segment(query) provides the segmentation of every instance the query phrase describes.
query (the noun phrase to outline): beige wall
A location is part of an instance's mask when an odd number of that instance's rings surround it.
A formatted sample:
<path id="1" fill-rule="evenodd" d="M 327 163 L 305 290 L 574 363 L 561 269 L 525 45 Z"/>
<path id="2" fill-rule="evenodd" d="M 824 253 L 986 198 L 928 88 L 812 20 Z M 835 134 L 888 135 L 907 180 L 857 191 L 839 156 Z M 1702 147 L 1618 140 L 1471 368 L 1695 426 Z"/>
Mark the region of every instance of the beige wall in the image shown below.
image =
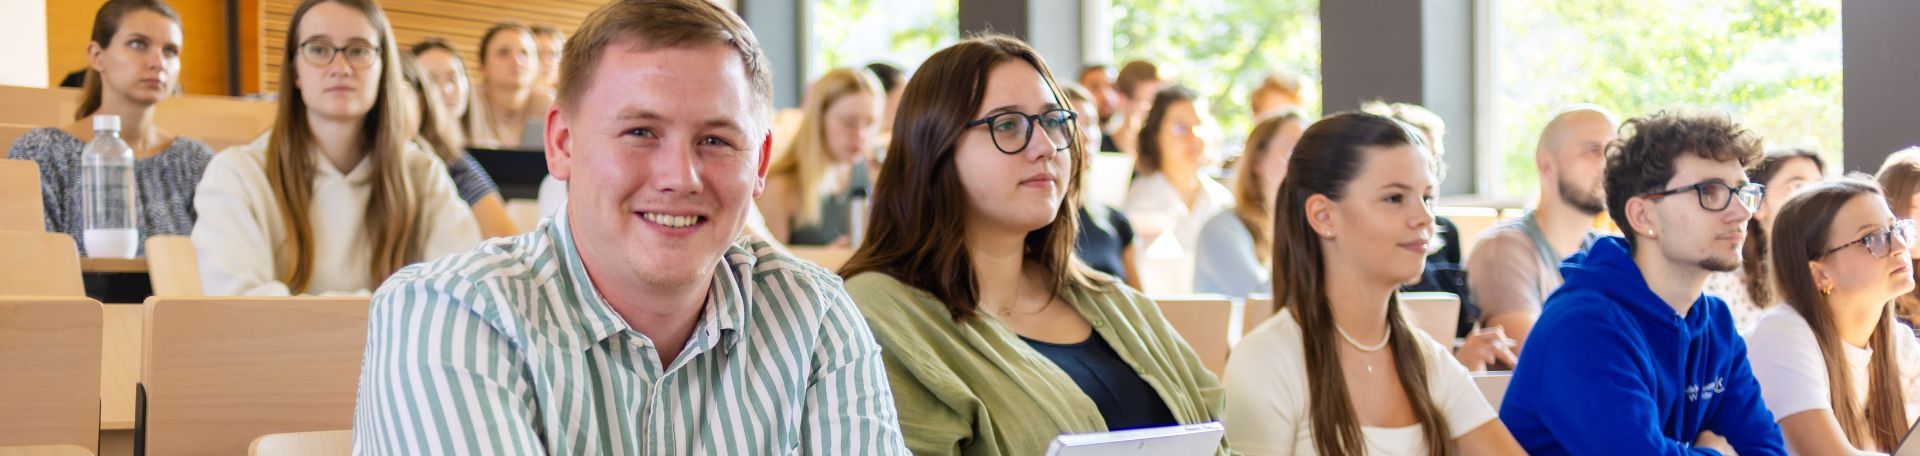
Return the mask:
<path id="1" fill-rule="evenodd" d="M 183 36 L 180 79 L 182 90 L 190 94 L 224 95 L 228 93 L 229 66 L 227 62 L 228 37 L 225 30 L 225 0 L 168 0 L 181 19 Z M 37 68 L 45 73 L 48 85 L 57 85 L 67 73 L 87 67 L 86 49 L 96 13 L 105 0 L 45 0 L 45 47 L 47 62 Z"/>
<path id="2" fill-rule="evenodd" d="M 465 0 L 383 0 L 381 4 L 390 20 L 396 39 L 404 49 L 430 36 L 443 37 L 459 49 L 471 70 L 476 71 L 478 44 L 481 36 L 490 25 L 501 21 L 515 21 L 524 24 L 549 23 L 570 35 L 591 11 L 602 4 L 605 0 L 555 0 L 521 1 Z M 299 4 L 299 0 L 254 0 L 262 2 L 256 62 L 248 64 L 258 75 L 257 80 L 243 75 L 244 90 L 275 91 L 290 17 Z M 243 44 L 250 38 L 242 37 Z"/>

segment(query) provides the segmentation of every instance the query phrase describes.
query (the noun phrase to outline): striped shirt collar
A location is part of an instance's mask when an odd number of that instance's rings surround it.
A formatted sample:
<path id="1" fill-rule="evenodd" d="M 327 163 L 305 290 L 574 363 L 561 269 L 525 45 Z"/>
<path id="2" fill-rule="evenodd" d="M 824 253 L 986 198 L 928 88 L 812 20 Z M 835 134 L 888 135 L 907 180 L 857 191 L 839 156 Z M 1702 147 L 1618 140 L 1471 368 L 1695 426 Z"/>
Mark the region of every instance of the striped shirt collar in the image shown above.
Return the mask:
<path id="1" fill-rule="evenodd" d="M 707 352 L 721 343 L 726 343 L 729 354 L 739 341 L 738 330 L 745 326 L 752 306 L 749 279 L 758 258 L 738 241 L 731 244 L 715 265 L 706 305 L 687 345 Z M 638 331 L 634 331 L 595 288 L 586 270 L 571 232 L 571 219 L 567 208 L 563 207 L 553 214 L 553 222 L 547 225 L 547 236 L 555 241 L 548 246 L 561 261 L 561 270 L 547 280 L 563 280 L 562 287 L 573 295 L 573 300 L 582 310 L 582 328 L 590 337 L 591 344 L 574 348 L 580 351 L 590 350 L 618 334 L 627 333 L 634 337 L 645 339 Z"/>

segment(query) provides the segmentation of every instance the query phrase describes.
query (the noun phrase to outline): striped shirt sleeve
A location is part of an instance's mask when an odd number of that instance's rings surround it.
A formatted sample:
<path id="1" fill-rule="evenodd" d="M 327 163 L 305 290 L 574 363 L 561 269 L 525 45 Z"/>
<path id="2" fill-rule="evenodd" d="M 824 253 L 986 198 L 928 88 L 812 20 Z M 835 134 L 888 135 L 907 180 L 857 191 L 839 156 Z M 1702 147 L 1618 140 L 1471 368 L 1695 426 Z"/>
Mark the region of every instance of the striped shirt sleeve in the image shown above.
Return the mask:
<path id="1" fill-rule="evenodd" d="M 795 291 L 799 298 L 817 300 L 823 307 L 822 329 L 812 357 L 815 368 L 809 378 L 802 433 L 806 453 L 816 455 L 910 455 L 904 444 L 881 350 L 863 318 L 837 278 L 801 281 L 801 287 Z"/>
<path id="2" fill-rule="evenodd" d="M 470 206 L 486 196 L 499 193 L 499 189 L 496 183 L 472 154 L 463 154 L 460 159 L 446 163 L 449 176 L 454 182 L 460 197 Z"/>
<path id="3" fill-rule="evenodd" d="M 518 374 L 514 347 L 500 332 L 458 303 L 483 297 L 483 290 L 457 274 L 432 274 L 417 265 L 399 272 L 373 298 L 354 423 L 354 454 L 544 454 L 535 425 L 539 421 L 528 385 Z"/>

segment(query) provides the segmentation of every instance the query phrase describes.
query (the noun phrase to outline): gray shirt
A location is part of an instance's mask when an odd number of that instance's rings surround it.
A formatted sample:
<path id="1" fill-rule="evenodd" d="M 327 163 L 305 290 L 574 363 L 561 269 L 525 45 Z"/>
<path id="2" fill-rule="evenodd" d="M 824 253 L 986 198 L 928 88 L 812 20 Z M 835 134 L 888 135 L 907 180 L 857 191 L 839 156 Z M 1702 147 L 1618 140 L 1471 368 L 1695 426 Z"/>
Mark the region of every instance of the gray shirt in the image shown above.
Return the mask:
<path id="1" fill-rule="evenodd" d="M 1259 260 L 1255 253 L 1251 232 L 1232 209 L 1220 211 L 1204 224 L 1199 234 L 1195 254 L 1195 263 L 1193 291 L 1197 293 L 1212 293 L 1235 297 L 1244 297 L 1250 294 L 1270 291 L 1270 269 Z"/>
<path id="2" fill-rule="evenodd" d="M 135 178 L 138 188 L 136 211 L 139 215 L 140 254 L 144 255 L 144 238 L 154 235 L 186 235 L 191 233 L 196 217 L 193 206 L 195 189 L 212 156 L 209 146 L 197 140 L 178 136 L 163 152 L 135 161 Z M 47 231 L 69 234 L 79 241 L 84 224 L 81 203 L 80 179 L 81 173 L 80 155 L 86 144 L 79 139 L 57 128 L 40 128 L 28 132 L 13 143 L 8 154 L 8 159 L 29 160 L 38 163 Z M 86 255 L 84 242 L 76 242 L 81 255 Z"/>

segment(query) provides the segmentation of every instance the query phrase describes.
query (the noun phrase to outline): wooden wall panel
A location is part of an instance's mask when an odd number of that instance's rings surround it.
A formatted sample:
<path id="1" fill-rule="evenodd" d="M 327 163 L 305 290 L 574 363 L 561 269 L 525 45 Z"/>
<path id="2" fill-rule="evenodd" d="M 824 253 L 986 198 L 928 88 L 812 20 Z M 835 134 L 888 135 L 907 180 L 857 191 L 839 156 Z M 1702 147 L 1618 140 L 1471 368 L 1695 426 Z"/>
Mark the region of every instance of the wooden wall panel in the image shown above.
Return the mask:
<path id="1" fill-rule="evenodd" d="M 430 36 L 442 37 L 457 47 L 477 79 L 478 42 L 485 30 L 496 22 L 515 21 L 525 24 L 543 23 L 552 25 L 571 35 L 585 17 L 605 0 L 547 0 L 525 1 L 463 0 L 382 0 L 382 5 L 394 30 L 395 38 L 403 49 Z M 257 65 L 247 65 L 257 69 L 257 76 L 242 75 L 244 81 L 257 81 L 246 86 L 262 92 L 272 93 L 276 91 L 290 17 L 301 1 L 297 0 L 250 0 L 260 2 L 258 27 L 243 27 L 242 30 L 257 30 Z M 250 38 L 242 37 L 242 43 Z"/>
<path id="2" fill-rule="evenodd" d="M 227 49 L 233 44 L 227 35 L 225 0 L 168 0 L 181 19 L 183 38 L 180 79 L 184 93 L 207 95 L 227 95 L 229 72 Z M 45 0 L 48 26 L 48 62 L 49 86 L 57 86 L 67 73 L 87 67 L 86 49 L 96 13 L 105 0 Z"/>

